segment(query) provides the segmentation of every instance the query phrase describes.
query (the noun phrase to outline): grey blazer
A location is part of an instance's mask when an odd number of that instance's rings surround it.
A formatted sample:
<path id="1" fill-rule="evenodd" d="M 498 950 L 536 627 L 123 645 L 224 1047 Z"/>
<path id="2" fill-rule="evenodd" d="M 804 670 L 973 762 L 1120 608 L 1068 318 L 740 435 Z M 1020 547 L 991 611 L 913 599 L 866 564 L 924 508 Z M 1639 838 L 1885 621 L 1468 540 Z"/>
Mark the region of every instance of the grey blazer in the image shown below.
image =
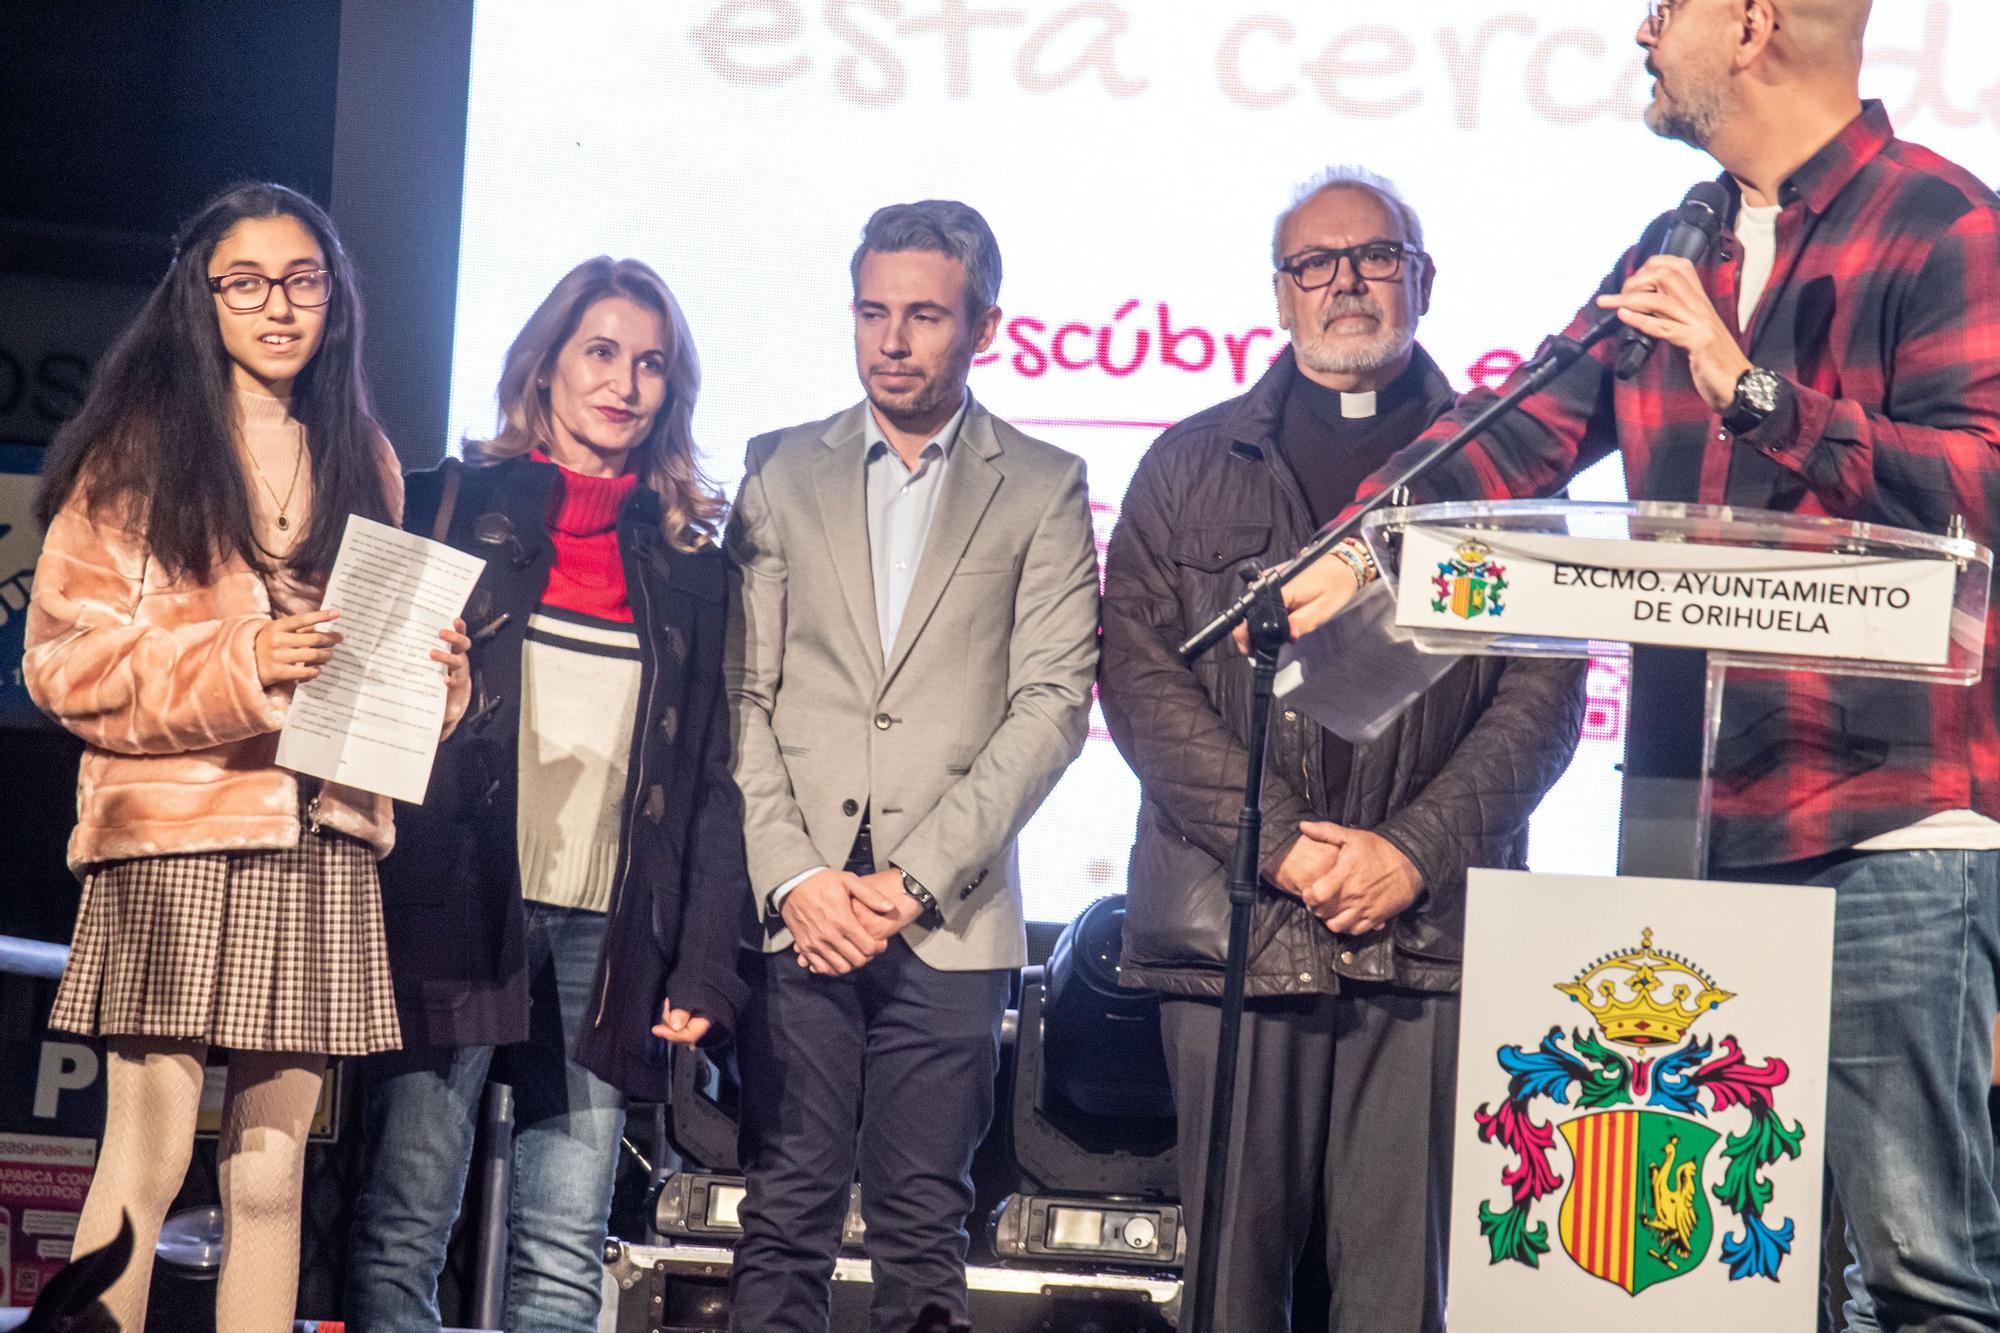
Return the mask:
<path id="1" fill-rule="evenodd" d="M 927 964 L 943 970 L 1012 968 L 1026 960 L 1015 838 L 1085 742 L 1097 652 L 1098 570 L 1082 460 L 1019 432 L 974 402 L 961 425 L 896 642 L 883 662 L 864 504 L 864 403 L 823 421 L 759 436 L 749 444 L 745 476 L 725 534 L 734 582 L 725 668 L 732 715 L 735 775 L 743 793 L 750 882 L 764 951 L 789 948 L 791 934 L 766 910 L 770 893 L 813 866 L 843 867 L 865 811 L 878 864 L 900 866 L 938 898 L 943 924 L 909 927 L 904 937 Z"/>

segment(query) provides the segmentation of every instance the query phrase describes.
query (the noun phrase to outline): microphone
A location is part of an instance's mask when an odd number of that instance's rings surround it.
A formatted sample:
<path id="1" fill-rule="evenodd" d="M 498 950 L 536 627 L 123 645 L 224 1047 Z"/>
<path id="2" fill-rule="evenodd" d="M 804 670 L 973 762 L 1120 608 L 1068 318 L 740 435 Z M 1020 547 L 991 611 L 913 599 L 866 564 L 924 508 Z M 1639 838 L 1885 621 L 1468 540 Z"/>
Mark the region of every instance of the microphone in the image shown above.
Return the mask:
<path id="1" fill-rule="evenodd" d="M 1728 190 L 1717 181 L 1704 181 L 1691 188 L 1676 211 L 1658 252 L 1662 255 L 1681 257 L 1698 263 L 1720 232 L 1729 201 Z M 1629 326 L 1622 331 L 1617 359 L 1617 378 L 1628 381 L 1637 375 L 1652 353 L 1655 343 L 1651 337 Z"/>

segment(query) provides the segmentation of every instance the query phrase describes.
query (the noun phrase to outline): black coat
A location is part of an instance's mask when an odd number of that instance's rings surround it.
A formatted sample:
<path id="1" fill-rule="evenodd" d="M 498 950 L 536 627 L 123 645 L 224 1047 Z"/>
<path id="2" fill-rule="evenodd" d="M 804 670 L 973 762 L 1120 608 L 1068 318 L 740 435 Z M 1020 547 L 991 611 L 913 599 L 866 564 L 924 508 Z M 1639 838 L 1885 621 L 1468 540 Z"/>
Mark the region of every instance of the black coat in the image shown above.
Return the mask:
<path id="1" fill-rule="evenodd" d="M 1251 691 L 1251 663 L 1226 645 L 1186 667 L 1174 647 L 1242 593 L 1236 570 L 1251 558 L 1268 564 L 1295 552 L 1314 532 L 1303 494 L 1276 446 L 1285 398 L 1297 367 L 1288 349 L 1247 394 L 1198 414 L 1164 433 L 1143 458 L 1126 494 L 1107 558 L 1099 696 L 1112 736 L 1142 781 L 1143 796 L 1129 872 L 1123 978 L 1174 995 L 1219 996 L 1227 935 L 1226 872 L 1242 797 Z M 1469 866 L 1512 868 L 1524 865 L 1528 817 L 1573 756 L 1583 716 L 1583 661 L 1469 658 L 1458 663 L 1372 742 L 1355 748 L 1345 792 L 1324 790 L 1321 728 L 1280 701 L 1271 717 L 1260 863 L 1267 866 L 1306 818 L 1372 830 L 1399 848 L 1423 876 L 1424 892 L 1386 930 L 1360 937 L 1333 936 L 1297 899 L 1266 885 L 1254 905 L 1248 991 L 1253 996 L 1338 992 L 1342 977 L 1440 992 L 1456 989 L 1462 952 L 1465 873 Z M 1447 381 L 1425 357 L 1432 420 L 1454 401 Z"/>
<path id="2" fill-rule="evenodd" d="M 623 829 L 591 1012 L 578 1036 L 577 1060 L 607 1081 L 641 1098 L 666 1096 L 665 1044 L 650 1034 L 663 996 L 712 1019 L 718 1037 L 732 1027 L 744 992 L 734 961 L 749 905 L 740 797 L 729 768 L 729 733 L 721 670 L 726 622 L 724 558 L 716 548 L 677 552 L 663 538 L 657 495 L 639 486 L 618 514 L 617 537 L 641 646 L 640 703 L 623 798 Z M 397 846 L 381 865 L 386 927 L 405 1046 L 499 1044 L 526 1039 L 528 1028 L 525 923 L 516 853 L 517 765 L 522 647 L 529 617 L 543 596 L 555 553 L 546 533 L 557 469 L 516 458 L 484 467 L 448 462 L 408 478 L 405 525 L 432 536 L 448 474 L 460 479 L 445 540 L 487 561 L 467 608 L 473 687 L 467 714 L 441 748 L 423 806 L 397 806 Z"/>

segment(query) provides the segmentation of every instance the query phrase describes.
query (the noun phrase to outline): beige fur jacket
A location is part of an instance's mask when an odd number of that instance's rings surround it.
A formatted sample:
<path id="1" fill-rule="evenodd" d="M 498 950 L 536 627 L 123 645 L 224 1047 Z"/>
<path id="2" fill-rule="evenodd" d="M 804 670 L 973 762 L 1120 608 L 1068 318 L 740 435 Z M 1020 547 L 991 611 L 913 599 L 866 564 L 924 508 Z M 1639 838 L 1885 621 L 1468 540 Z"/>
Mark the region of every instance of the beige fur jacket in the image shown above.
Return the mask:
<path id="1" fill-rule="evenodd" d="M 291 687 L 264 688 L 252 653 L 254 635 L 273 615 L 264 579 L 237 555 L 221 561 L 205 583 L 167 577 L 137 533 L 87 512 L 73 496 L 48 529 L 34 577 L 26 632 L 25 683 L 35 704 L 88 744 L 79 766 L 78 821 L 68 848 L 69 865 L 80 874 L 95 863 L 136 857 L 218 850 L 280 849 L 297 844 L 301 830 L 298 780 L 274 764 L 279 730 L 286 717 Z M 320 824 L 372 844 L 379 858 L 393 843 L 392 807 L 386 798 L 328 783 L 320 793 L 316 814 Z M 402 487 L 393 452 L 383 443 L 393 513 L 400 515 Z"/>

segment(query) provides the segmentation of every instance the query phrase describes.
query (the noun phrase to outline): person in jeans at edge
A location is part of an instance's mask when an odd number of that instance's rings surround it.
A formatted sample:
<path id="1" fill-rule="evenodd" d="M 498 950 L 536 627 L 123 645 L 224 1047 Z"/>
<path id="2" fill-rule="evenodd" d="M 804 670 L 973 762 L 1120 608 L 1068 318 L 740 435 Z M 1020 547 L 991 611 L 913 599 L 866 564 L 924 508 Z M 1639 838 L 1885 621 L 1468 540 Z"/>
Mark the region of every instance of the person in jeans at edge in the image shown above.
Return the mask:
<path id="1" fill-rule="evenodd" d="M 1653 0 L 1636 33 L 1655 81 L 1647 126 L 1710 153 L 1730 199 L 1725 236 L 1699 262 L 1659 255 L 1664 216 L 1621 259 L 1569 329 L 1576 336 L 1608 312 L 1658 345 L 1634 379 L 1617 380 L 1612 339 L 1417 487 L 1419 501 L 1542 495 L 1616 449 L 1635 498 L 1720 503 L 1947 533 L 1959 519 L 1974 541 L 2000 540 L 2000 197 L 1966 170 L 1896 136 L 1882 104 L 1859 97 L 1868 0 Z M 1987 1107 L 2000 958 L 2000 616 L 1987 619 L 1984 679 L 1971 688 L 1797 672 L 1732 672 L 1717 742 L 1711 874 L 1751 882 L 1808 882 L 1837 891 L 1825 1151 L 1857 1264 L 1848 1271 L 1848 1329 L 2000 1330 L 2000 1203 Z M 1358 572 L 1341 559 L 1321 559 L 1285 589 L 1295 633 L 1310 632 L 1355 595 Z M 1411 448 L 1430 448 L 1492 400 L 1472 395 Z M 1395 458 L 1361 489 L 1368 497 L 1416 457 Z M 1778 1237 L 1751 1238 L 1775 1254 Z"/>
<path id="2" fill-rule="evenodd" d="M 666 1042 L 715 1041 L 731 1027 L 744 990 L 734 966 L 747 897 L 740 799 L 732 777 L 722 668 L 727 583 L 717 539 L 723 502 L 698 471 L 691 429 L 700 371 L 689 329 L 670 290 L 645 263 L 596 257 L 562 277 L 511 344 L 500 380 L 501 431 L 438 470 L 410 476 L 407 526 L 487 560 L 470 602 L 472 701 L 462 727 L 441 750 L 425 803 L 402 812 L 402 842 L 382 870 L 389 942 L 406 1050 L 367 1064 L 364 1179 L 354 1218 L 348 1318 L 363 1330 L 438 1328 L 437 1282 L 466 1183 L 481 1093 L 491 1073 L 514 1087 L 515 1123 L 504 1327 L 577 1333 L 598 1328 L 604 1243 L 627 1098 L 667 1099 Z"/>

